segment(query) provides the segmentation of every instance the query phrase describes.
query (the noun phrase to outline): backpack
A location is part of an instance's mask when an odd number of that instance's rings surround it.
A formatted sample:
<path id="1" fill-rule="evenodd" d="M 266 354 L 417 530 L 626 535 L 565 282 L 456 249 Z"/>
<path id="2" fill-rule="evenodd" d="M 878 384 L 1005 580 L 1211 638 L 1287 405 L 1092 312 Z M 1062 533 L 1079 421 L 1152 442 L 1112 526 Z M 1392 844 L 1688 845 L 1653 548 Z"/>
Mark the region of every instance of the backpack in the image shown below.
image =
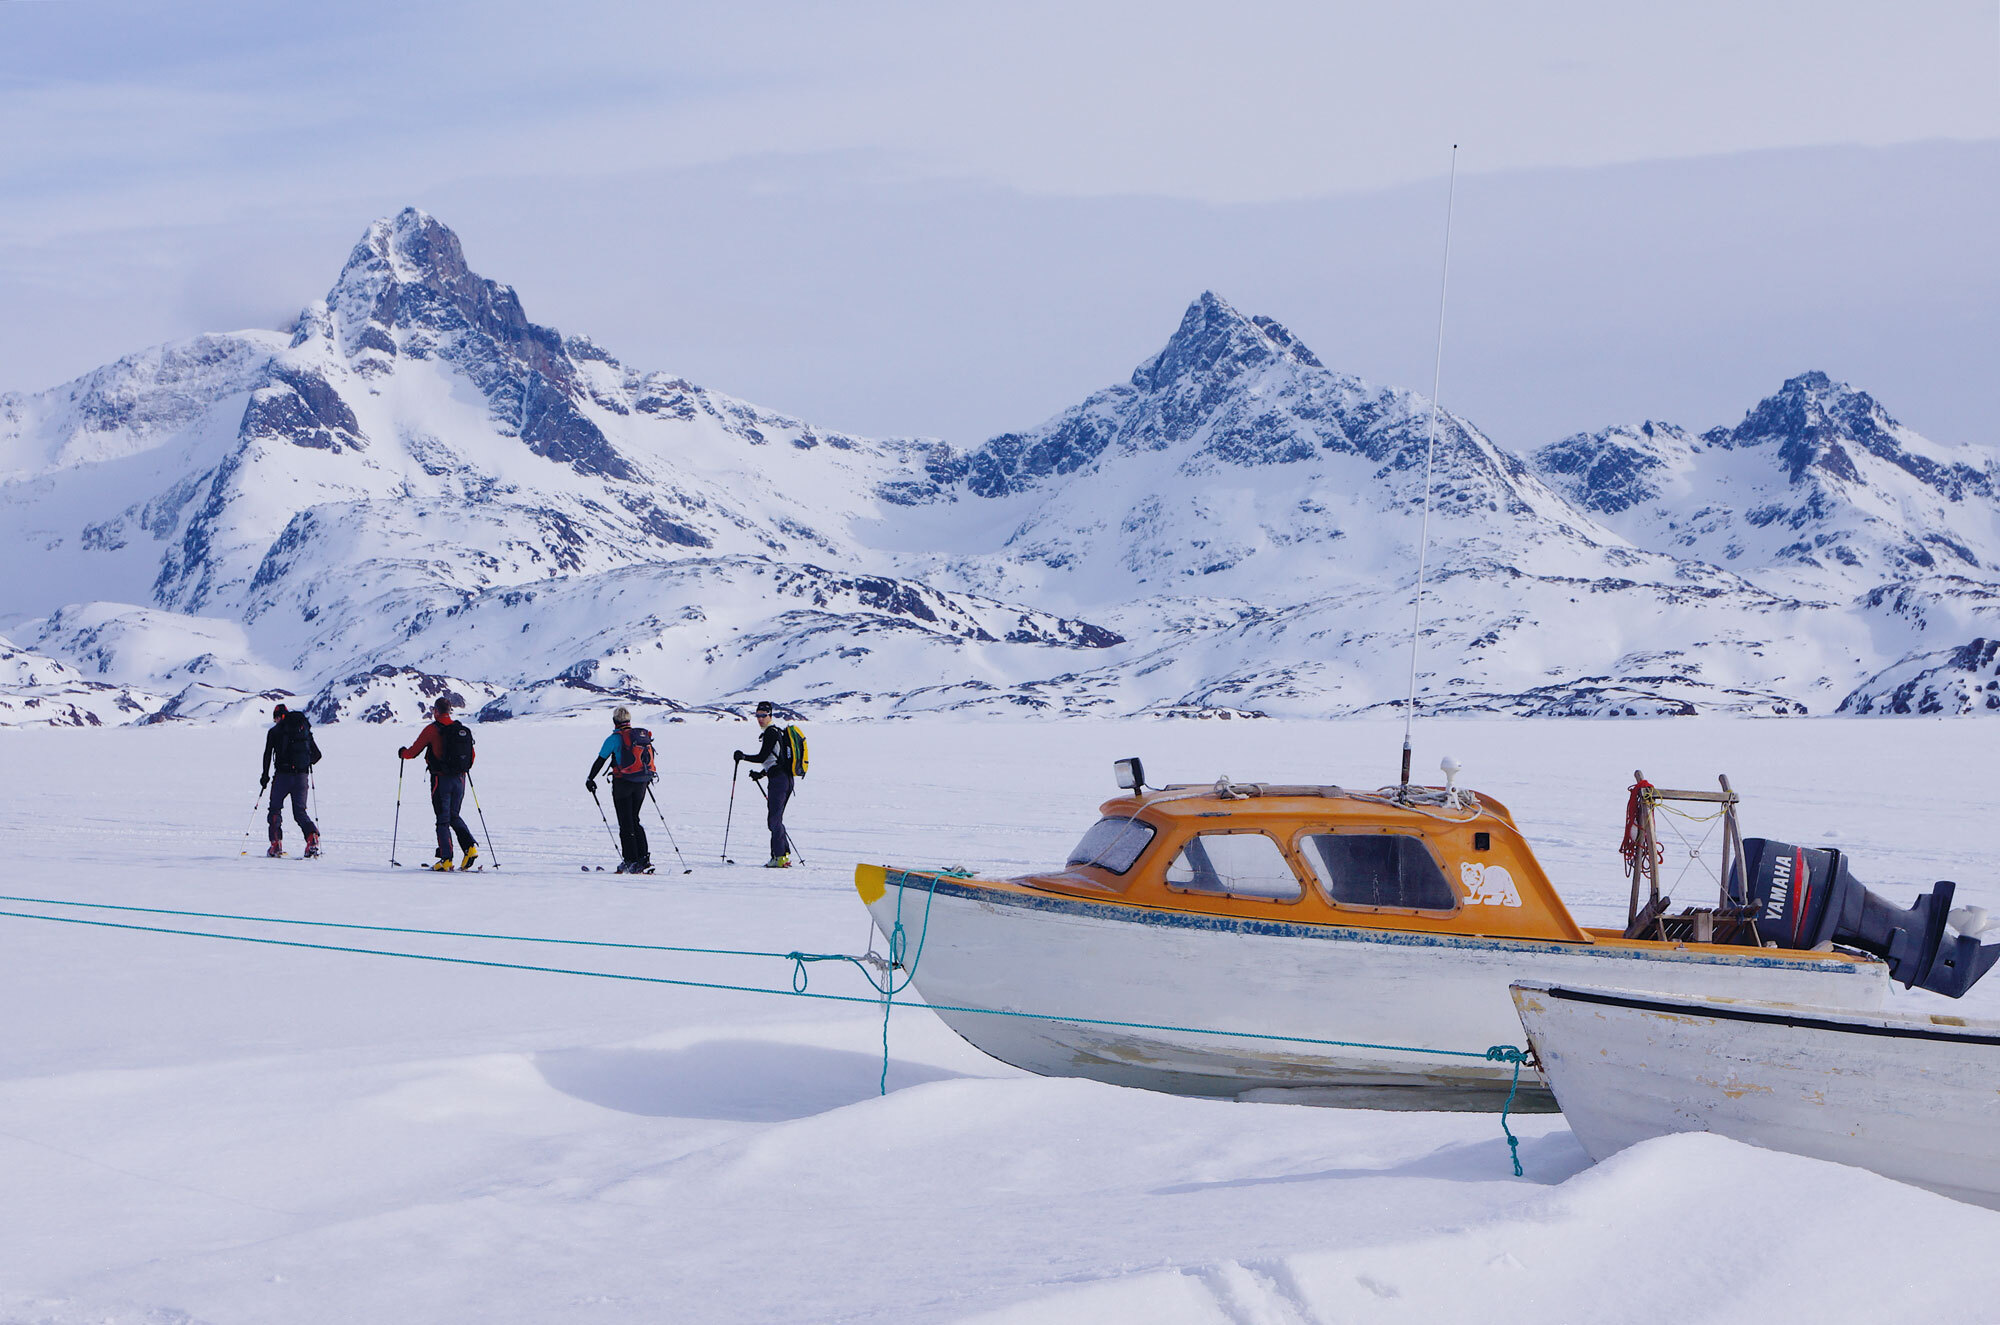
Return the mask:
<path id="1" fill-rule="evenodd" d="M 309 721 L 303 712 L 291 712 L 281 721 L 274 762 L 278 771 L 286 773 L 302 773 L 311 771 L 313 760 L 313 743 Z"/>
<path id="2" fill-rule="evenodd" d="M 622 755 L 612 770 L 616 778 L 630 782 L 652 782 L 657 775 L 652 735 L 649 730 L 626 726 L 619 731 Z"/>
<path id="3" fill-rule="evenodd" d="M 468 773 L 474 758 L 474 737 L 468 726 L 460 720 L 447 724 L 438 724 L 440 754 L 437 772 L 447 776 L 456 776 Z"/>
<path id="4" fill-rule="evenodd" d="M 785 768 L 795 777 L 801 778 L 806 775 L 808 766 L 808 746 L 806 736 L 797 725 L 789 725 L 783 728 L 786 747 Z"/>

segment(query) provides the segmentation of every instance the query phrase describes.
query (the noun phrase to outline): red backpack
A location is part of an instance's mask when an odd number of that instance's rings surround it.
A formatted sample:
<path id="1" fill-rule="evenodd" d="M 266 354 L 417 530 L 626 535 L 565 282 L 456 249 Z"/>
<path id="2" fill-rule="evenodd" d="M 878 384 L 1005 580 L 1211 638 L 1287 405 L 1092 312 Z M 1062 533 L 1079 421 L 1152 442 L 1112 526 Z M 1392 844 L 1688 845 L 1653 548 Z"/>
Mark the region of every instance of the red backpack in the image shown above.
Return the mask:
<path id="1" fill-rule="evenodd" d="M 656 769 L 653 740 L 649 730 L 627 726 L 619 729 L 621 755 L 614 767 L 614 774 L 622 780 L 650 782 L 656 778 Z"/>

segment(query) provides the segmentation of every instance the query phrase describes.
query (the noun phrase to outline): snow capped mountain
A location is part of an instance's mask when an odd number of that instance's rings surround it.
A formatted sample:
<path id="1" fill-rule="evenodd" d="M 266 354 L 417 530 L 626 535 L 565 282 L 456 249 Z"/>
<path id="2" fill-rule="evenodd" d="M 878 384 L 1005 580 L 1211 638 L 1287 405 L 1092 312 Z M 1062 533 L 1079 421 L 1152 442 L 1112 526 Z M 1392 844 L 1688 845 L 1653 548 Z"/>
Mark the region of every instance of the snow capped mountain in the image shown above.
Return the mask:
<path id="1" fill-rule="evenodd" d="M 1940 447 L 1898 423 L 1871 396 L 1814 372 L 1793 378 L 1731 429 L 1716 428 L 1695 437 L 1671 425 L 1651 423 L 1574 436 L 1537 451 L 1534 464 L 1551 485 L 1639 547 L 1705 560 L 1750 575 L 1764 572 L 1822 592 L 1855 593 L 1887 581 L 1936 573 L 2000 578 L 2000 456 L 1968 447 Z"/>
<path id="2" fill-rule="evenodd" d="M 46 393 L 0 396 L 0 625 L 24 645 L 16 691 L 105 720 L 254 717 L 274 694 L 306 693 L 323 721 L 404 719 L 444 687 L 489 720 L 624 700 L 693 715 L 767 696 L 818 712 L 1351 712 L 1399 702 L 1407 676 L 1410 612 L 1431 438 L 1429 556 L 1419 688 L 1430 710 L 1608 714 L 1826 711 L 1902 660 L 1993 635 L 2000 610 L 2000 459 L 1919 438 L 1864 394 L 1812 373 L 1793 379 L 1733 428 L 1698 434 L 1657 422 L 1567 438 L 1524 460 L 1420 396 L 1328 369 L 1282 325 L 1203 293 L 1156 356 L 1044 425 L 970 446 L 834 434 L 662 373 L 639 372 L 590 342 L 531 322 L 514 290 L 474 273 L 454 232 L 414 208 L 370 225 L 325 297 L 303 309 L 291 333 L 212 335 L 140 353 Z"/>

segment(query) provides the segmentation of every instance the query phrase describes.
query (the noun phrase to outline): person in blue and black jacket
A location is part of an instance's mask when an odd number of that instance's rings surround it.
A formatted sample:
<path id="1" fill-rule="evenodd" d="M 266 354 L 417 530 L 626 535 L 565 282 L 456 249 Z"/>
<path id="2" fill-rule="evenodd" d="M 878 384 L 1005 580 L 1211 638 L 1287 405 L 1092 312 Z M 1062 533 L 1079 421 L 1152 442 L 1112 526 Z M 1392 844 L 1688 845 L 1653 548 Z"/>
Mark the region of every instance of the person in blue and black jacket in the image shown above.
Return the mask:
<path id="1" fill-rule="evenodd" d="M 604 742 L 586 777 L 586 788 L 595 796 L 597 775 L 607 762 L 611 764 L 613 804 L 617 819 L 622 859 L 618 873 L 653 873 L 648 839 L 639 814 L 657 770 L 650 731 L 632 728 L 630 710 L 620 705 L 612 712 L 613 730 Z"/>
<path id="2" fill-rule="evenodd" d="M 754 716 L 762 731 L 760 745 L 755 753 L 735 751 L 735 761 L 752 763 L 751 779 L 762 781 L 767 797 L 767 822 L 771 838 L 771 859 L 765 863 L 767 868 L 788 868 L 792 865 L 790 840 L 783 821 L 785 809 L 794 789 L 790 745 L 785 730 L 774 722 L 774 705 L 768 700 L 757 703 Z"/>

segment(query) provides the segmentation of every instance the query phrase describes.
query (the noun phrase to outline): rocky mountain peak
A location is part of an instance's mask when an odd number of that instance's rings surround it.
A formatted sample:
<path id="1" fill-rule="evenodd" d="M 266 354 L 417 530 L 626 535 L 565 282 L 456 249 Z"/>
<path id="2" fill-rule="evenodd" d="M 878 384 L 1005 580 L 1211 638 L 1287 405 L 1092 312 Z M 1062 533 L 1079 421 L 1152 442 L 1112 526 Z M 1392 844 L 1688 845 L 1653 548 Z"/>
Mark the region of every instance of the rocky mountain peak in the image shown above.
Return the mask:
<path id="1" fill-rule="evenodd" d="M 1592 513 L 1614 515 L 1660 497 L 1665 477 L 1685 464 L 1697 447 L 1683 429 L 1674 425 L 1649 420 L 1638 426 L 1615 426 L 1592 433 L 1579 433 L 1535 451 L 1531 461 L 1541 477 L 1568 499 Z"/>
<path id="2" fill-rule="evenodd" d="M 1734 429 L 1712 429 L 1701 440 L 1723 448 L 1745 448 L 1772 444 L 1791 485 L 1822 480 L 1863 487 L 1873 481 L 1866 471 L 1873 461 L 1887 462 L 1952 501 L 1993 494 L 1993 476 L 1978 466 L 1940 453 L 1890 416 L 1874 397 L 1815 370 L 1788 379 L 1778 392 L 1755 405 Z M 1876 468 L 1877 476 L 1890 471 Z"/>
<path id="3" fill-rule="evenodd" d="M 584 410 L 590 396 L 560 332 L 530 322 L 514 290 L 471 271 L 456 233 L 422 210 L 409 207 L 369 225 L 325 301 L 303 313 L 294 335 L 293 348 L 322 338 L 352 372 L 369 379 L 393 372 L 400 360 L 438 359 L 465 375 L 487 399 L 495 422 L 540 454 L 585 474 L 631 480 L 637 476 Z"/>
<path id="4" fill-rule="evenodd" d="M 431 215 L 414 207 L 406 207 L 397 215 L 372 222 L 348 259 L 347 268 L 385 262 L 400 280 L 446 286 L 469 276 L 461 242 L 455 232 Z"/>
<path id="5" fill-rule="evenodd" d="M 1776 443 L 1849 440 L 1867 443 L 1887 438 L 1899 426 L 1872 396 L 1832 380 L 1824 372 L 1810 371 L 1787 380 L 1778 392 L 1755 405 L 1735 429 L 1716 429 L 1709 433 L 1724 445 L 1740 447 Z"/>
<path id="6" fill-rule="evenodd" d="M 364 358 L 371 351 L 391 356 L 397 354 L 396 331 L 443 334 L 472 329 L 542 359 L 562 352 L 559 335 L 529 322 L 513 288 L 482 278 L 468 267 L 458 235 L 437 219 L 411 206 L 394 216 L 371 223 L 349 257 L 325 302 L 341 333 L 342 348 L 350 359 Z"/>
<path id="7" fill-rule="evenodd" d="M 1778 392 L 1758 403 L 1734 429 L 1711 429 L 1702 440 L 1728 449 L 1775 445 L 1790 482 L 1795 484 L 1814 474 L 1849 483 L 1863 482 L 1853 452 L 1858 449 L 1894 460 L 1903 453 L 1895 434 L 1900 426 L 1872 396 L 1811 370 L 1787 380 Z"/>
<path id="8" fill-rule="evenodd" d="M 1238 375 L 1286 358 L 1317 369 L 1324 365 L 1279 322 L 1266 316 L 1247 317 L 1212 291 L 1204 291 L 1187 309 L 1178 328 L 1160 354 L 1138 367 L 1130 380 L 1140 390 L 1158 390 L 1190 375 Z"/>

